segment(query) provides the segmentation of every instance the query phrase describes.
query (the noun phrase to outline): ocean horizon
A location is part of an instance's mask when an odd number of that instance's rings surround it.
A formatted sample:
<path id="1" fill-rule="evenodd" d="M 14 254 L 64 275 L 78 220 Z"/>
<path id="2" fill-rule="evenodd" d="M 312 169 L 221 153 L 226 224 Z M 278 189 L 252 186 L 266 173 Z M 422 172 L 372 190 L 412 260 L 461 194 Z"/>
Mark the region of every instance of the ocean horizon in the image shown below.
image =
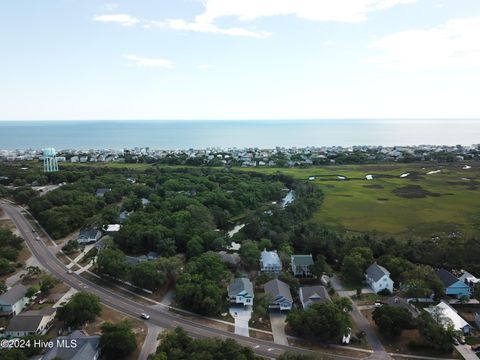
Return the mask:
<path id="1" fill-rule="evenodd" d="M 283 147 L 378 145 L 386 146 L 419 145 L 470 145 L 480 143 L 480 119 L 390 119 L 386 120 L 344 119 L 325 120 L 128 120 L 16 121 L 0 121 L 0 149 L 39 149 L 52 146 L 58 150 L 67 149 L 118 149 L 140 147 L 149 147 L 153 149 L 179 149 L 219 147 L 224 148 L 235 147 L 239 148 L 250 147 L 266 148 Z"/>

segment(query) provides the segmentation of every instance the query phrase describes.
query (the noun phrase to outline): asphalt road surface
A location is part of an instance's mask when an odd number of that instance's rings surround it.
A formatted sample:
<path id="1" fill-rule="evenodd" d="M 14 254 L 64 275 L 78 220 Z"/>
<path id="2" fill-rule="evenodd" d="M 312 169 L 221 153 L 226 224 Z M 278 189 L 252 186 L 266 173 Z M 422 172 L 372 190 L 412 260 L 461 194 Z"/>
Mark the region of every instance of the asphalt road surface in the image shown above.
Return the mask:
<path id="1" fill-rule="evenodd" d="M 32 254 L 45 269 L 71 287 L 81 291 L 85 291 L 99 296 L 102 303 L 120 312 L 138 319 L 141 313 L 148 313 L 150 317 L 149 322 L 165 329 L 171 329 L 180 326 L 191 336 L 197 338 L 232 338 L 242 345 L 252 348 L 255 353 L 261 356 L 275 358 L 286 351 L 290 351 L 308 354 L 320 354 L 313 351 L 284 345 L 275 344 L 269 341 L 245 337 L 201 324 L 184 318 L 167 310 L 155 309 L 129 299 L 125 298 L 118 294 L 100 286 L 77 274 L 68 274 L 66 266 L 48 249 L 43 239 L 39 241 L 35 240 L 36 234 L 32 232 L 32 226 L 22 212 L 22 208 L 0 200 L 0 206 L 13 221 L 23 237 Z M 342 359 L 351 360 L 359 358 L 339 355 L 327 354 L 333 359 Z"/>

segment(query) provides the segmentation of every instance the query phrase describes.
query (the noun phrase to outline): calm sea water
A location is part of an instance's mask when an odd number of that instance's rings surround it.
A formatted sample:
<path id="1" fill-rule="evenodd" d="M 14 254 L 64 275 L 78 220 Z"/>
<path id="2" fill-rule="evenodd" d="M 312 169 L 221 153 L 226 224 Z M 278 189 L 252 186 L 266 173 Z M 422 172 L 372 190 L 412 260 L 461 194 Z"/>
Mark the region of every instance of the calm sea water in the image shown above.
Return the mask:
<path id="1" fill-rule="evenodd" d="M 383 146 L 425 144 L 448 145 L 462 144 L 467 145 L 480 143 L 480 120 L 321 120 L 281 121 L 113 121 L 62 121 L 0 122 L 0 149 L 18 149 L 52 147 L 59 149 L 75 148 L 79 149 L 106 148 L 117 149 L 148 146 L 153 149 L 179 149 L 217 147 L 249 147 L 272 148 L 276 146 L 293 147 L 318 146 L 385 145 Z"/>

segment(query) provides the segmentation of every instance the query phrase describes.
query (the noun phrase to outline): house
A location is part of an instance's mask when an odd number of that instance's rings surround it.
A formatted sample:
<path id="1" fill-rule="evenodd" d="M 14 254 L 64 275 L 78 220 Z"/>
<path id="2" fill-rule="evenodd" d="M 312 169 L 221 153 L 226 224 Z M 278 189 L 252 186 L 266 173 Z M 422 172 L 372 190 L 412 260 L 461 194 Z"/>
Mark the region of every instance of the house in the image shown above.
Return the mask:
<path id="1" fill-rule="evenodd" d="M 19 314 L 25 307 L 28 304 L 29 300 L 26 296 L 28 288 L 20 284 L 19 284 L 14 286 L 6 292 L 0 296 L 0 315 L 10 317 Z"/>
<path id="2" fill-rule="evenodd" d="M 102 235 L 101 231 L 91 228 L 87 228 L 89 229 L 84 229 L 80 230 L 80 232 L 76 240 L 80 244 L 86 244 L 93 243 L 99 240 Z"/>
<path id="3" fill-rule="evenodd" d="M 325 303 L 331 301 L 331 299 L 326 288 L 323 286 L 316 285 L 318 286 L 311 286 L 301 287 L 299 291 L 299 297 L 301 302 L 304 309 L 306 309 L 315 303 Z"/>
<path id="4" fill-rule="evenodd" d="M 254 297 L 253 286 L 250 280 L 245 277 L 237 278 L 233 280 L 228 287 L 228 299 L 231 303 L 236 304 L 240 304 L 244 306 L 253 306 L 253 299 Z"/>
<path id="5" fill-rule="evenodd" d="M 266 251 L 266 249 L 264 249 L 261 254 L 260 263 L 260 270 L 264 272 L 280 272 L 282 269 L 282 264 L 280 259 L 276 251 Z"/>
<path id="6" fill-rule="evenodd" d="M 44 308 L 40 310 L 32 310 L 26 311 L 15 316 L 11 319 L 5 331 L 5 335 L 13 337 L 21 337 L 32 334 L 41 335 L 46 334 L 53 324 L 55 318 L 56 310 L 55 308 Z"/>
<path id="7" fill-rule="evenodd" d="M 126 263 L 133 266 L 148 261 L 148 257 L 145 255 L 135 256 L 131 256 L 125 255 L 125 259 Z"/>
<path id="8" fill-rule="evenodd" d="M 233 253 L 231 254 L 224 251 L 219 251 L 218 254 L 220 258 L 221 261 L 231 267 L 236 268 L 240 264 L 241 260 L 241 259 L 238 253 Z"/>
<path id="9" fill-rule="evenodd" d="M 146 254 L 148 260 L 154 260 L 160 257 L 160 254 L 157 252 L 151 251 L 147 253 L 147 256 Z"/>
<path id="10" fill-rule="evenodd" d="M 465 270 L 459 278 L 459 281 L 461 281 L 468 285 L 470 289 L 470 292 L 472 295 L 473 291 L 473 290 L 476 284 L 480 282 L 480 280 L 470 273 L 466 271 Z"/>
<path id="11" fill-rule="evenodd" d="M 293 305 L 293 299 L 290 290 L 289 285 L 277 279 L 274 279 L 264 284 L 264 290 L 266 294 L 270 297 L 269 310 L 291 310 Z"/>
<path id="12" fill-rule="evenodd" d="M 291 269 L 294 276 L 312 276 L 311 270 L 314 263 L 313 259 L 311 254 L 309 255 L 292 255 L 291 258 Z"/>
<path id="13" fill-rule="evenodd" d="M 440 303 L 435 306 L 425 309 L 432 317 L 436 321 L 440 324 L 446 327 L 451 324 L 456 331 L 461 331 L 465 334 L 469 334 L 472 329 L 471 325 L 466 322 L 458 313 L 458 312 L 445 302 L 441 301 Z"/>
<path id="14" fill-rule="evenodd" d="M 100 189 L 96 189 L 95 196 L 98 197 L 104 197 L 104 196 L 107 192 L 111 191 L 111 189 L 99 188 Z"/>
<path id="15" fill-rule="evenodd" d="M 150 204 L 150 200 L 146 199 L 147 198 L 142 198 L 141 201 L 142 205 L 145 206 L 149 205 Z"/>
<path id="16" fill-rule="evenodd" d="M 446 295 L 459 298 L 462 297 L 470 297 L 470 287 L 465 282 L 461 281 L 450 272 L 443 268 L 436 271 L 436 276 L 440 279 L 444 286 L 445 292 Z"/>
<path id="17" fill-rule="evenodd" d="M 121 212 L 119 216 L 119 220 L 117 220 L 121 223 L 125 222 L 128 218 L 130 214 L 128 211 L 125 210 Z"/>
<path id="18" fill-rule="evenodd" d="M 117 232 L 120 230 L 121 226 L 120 224 L 108 224 L 103 227 L 103 230 L 108 233 L 112 233 Z"/>
<path id="19" fill-rule="evenodd" d="M 55 338 L 53 341 L 54 346 L 47 351 L 39 360 L 51 360 L 55 359 L 70 360 L 98 360 L 100 353 L 100 335 L 88 336 L 83 332 L 76 330 L 69 335 Z"/>
<path id="20" fill-rule="evenodd" d="M 386 289 L 392 293 L 393 291 L 393 282 L 390 277 L 390 272 L 382 266 L 378 265 L 376 262 L 370 265 L 366 271 L 366 280 L 371 289 L 376 293 L 377 293 Z"/>

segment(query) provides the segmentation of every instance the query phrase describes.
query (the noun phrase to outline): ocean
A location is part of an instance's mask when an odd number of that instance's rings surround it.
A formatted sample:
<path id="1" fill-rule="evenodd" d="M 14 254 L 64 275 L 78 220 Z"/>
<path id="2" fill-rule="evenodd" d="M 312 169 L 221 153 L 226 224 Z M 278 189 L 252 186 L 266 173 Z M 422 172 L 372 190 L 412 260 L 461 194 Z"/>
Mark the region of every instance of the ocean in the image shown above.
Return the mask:
<path id="1" fill-rule="evenodd" d="M 418 145 L 422 144 L 439 145 L 468 145 L 480 143 L 480 120 L 398 120 L 302 120 L 256 121 L 252 120 L 218 121 L 99 121 L 0 121 L 0 149 L 39 149 L 52 146 L 58 150 L 67 149 L 118 149 L 148 146 L 152 149 L 180 149 L 216 147 L 226 148 L 231 147 L 241 148 L 246 147 L 273 148 L 277 146 L 284 147 L 378 145 L 388 146 L 397 145 Z"/>

